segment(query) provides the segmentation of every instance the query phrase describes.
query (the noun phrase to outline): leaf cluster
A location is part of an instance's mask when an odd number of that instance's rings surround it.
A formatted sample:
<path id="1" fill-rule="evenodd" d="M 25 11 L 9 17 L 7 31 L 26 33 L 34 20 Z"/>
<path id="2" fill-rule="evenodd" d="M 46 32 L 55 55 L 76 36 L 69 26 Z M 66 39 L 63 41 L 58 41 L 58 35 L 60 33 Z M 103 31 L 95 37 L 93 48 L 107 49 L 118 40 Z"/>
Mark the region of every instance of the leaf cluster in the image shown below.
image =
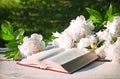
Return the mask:
<path id="1" fill-rule="evenodd" d="M 18 49 L 18 45 L 22 44 L 23 40 L 24 29 L 20 28 L 16 30 L 14 30 L 12 24 L 11 26 L 10 22 L 7 21 L 1 25 L 0 35 L 0 39 L 1 38 L 6 41 L 8 42 L 4 45 L 10 50 L 5 51 L 7 52 L 1 53 L 6 55 L 4 56 L 9 59 L 13 58 L 13 60 L 15 60 L 19 59 L 20 53 Z"/>
<path id="2" fill-rule="evenodd" d="M 89 20 L 90 18 L 93 22 L 95 26 L 94 31 L 93 29 L 94 33 L 95 33 L 101 30 L 105 30 L 107 28 L 105 26 L 108 21 L 112 22 L 111 21 L 113 20 L 114 16 L 119 16 L 120 14 L 118 13 L 113 13 L 113 7 L 114 6 L 110 5 L 106 12 L 102 17 L 102 14 L 98 11 L 90 8 L 86 8 L 87 11 L 90 15 Z"/>
<path id="3" fill-rule="evenodd" d="M 119 16 L 120 14 L 118 13 L 113 13 L 113 7 L 110 3 L 110 5 L 105 14 L 104 15 L 103 17 L 102 14 L 98 11 L 94 9 L 88 8 L 86 8 L 87 11 L 90 15 L 89 19 L 92 20 L 92 21 L 95 26 L 94 30 L 92 31 L 95 33 L 100 32 L 98 31 L 102 31 L 106 29 L 105 25 L 106 25 L 108 21 L 110 22 L 114 20 L 112 19 L 116 16 Z M 104 44 L 105 40 L 98 40 L 97 45 L 95 46 L 100 47 Z M 112 43 L 114 43 L 116 40 L 116 38 L 113 38 L 111 42 Z M 92 47 L 90 46 L 88 46 L 84 48 L 88 49 L 92 49 Z"/>

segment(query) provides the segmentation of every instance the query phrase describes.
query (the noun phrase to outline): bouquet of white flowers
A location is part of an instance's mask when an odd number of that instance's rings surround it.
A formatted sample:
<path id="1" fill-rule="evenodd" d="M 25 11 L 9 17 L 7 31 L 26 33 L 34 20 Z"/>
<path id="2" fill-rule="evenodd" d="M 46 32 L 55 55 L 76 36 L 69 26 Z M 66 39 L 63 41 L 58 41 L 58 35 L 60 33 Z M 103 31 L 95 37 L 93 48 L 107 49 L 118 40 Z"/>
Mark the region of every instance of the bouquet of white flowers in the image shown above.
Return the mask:
<path id="1" fill-rule="evenodd" d="M 87 21 L 86 19 L 83 15 L 77 16 L 77 18 L 73 20 L 71 20 L 69 27 L 64 30 L 63 32 L 59 33 L 60 32 L 53 33 L 53 36 L 56 37 L 53 41 L 52 39 L 52 44 L 61 48 L 68 49 L 73 48 L 77 48 L 84 51 L 84 52 L 88 52 L 95 51 L 101 58 L 105 58 L 111 60 L 112 60 L 113 63 L 120 63 L 120 16 L 117 16 L 113 14 L 112 9 L 112 5 L 110 5 L 110 6 L 106 13 L 104 17 L 102 16 L 101 16 L 100 12 L 97 11 L 93 9 L 87 8 L 86 9 L 90 15 L 90 17 Z M 43 40 L 43 39 L 42 35 L 36 34 L 32 34 L 30 38 L 26 37 L 23 37 L 24 31 L 23 29 L 18 29 L 17 31 L 13 32 L 13 29 L 9 23 L 7 24 L 3 24 L 2 27 L 1 35 L 4 40 L 10 41 L 6 46 L 10 49 L 6 54 L 5 56 L 8 58 L 13 58 L 14 60 L 18 59 L 20 53 L 26 56 L 30 56 L 33 54 L 38 53 L 41 51 L 45 49 L 45 43 Z"/>
<path id="2" fill-rule="evenodd" d="M 55 32 L 57 33 L 53 33 L 54 36 L 58 38 L 54 40 L 54 45 L 57 45 L 58 47 L 67 48 L 76 47 L 77 42 L 79 42 L 81 38 L 85 38 L 87 36 L 92 34 L 92 31 L 94 28 L 92 21 L 88 22 L 86 21 L 84 16 L 82 15 L 80 16 L 79 16 L 75 19 L 77 20 L 72 20 L 69 27 L 66 29 L 61 33 Z"/>
<path id="3" fill-rule="evenodd" d="M 64 49 L 73 48 L 78 48 L 85 51 L 86 52 L 95 51 L 101 58 L 105 58 L 111 60 L 112 60 L 113 63 L 120 63 L 120 16 L 112 16 L 113 20 L 111 22 L 111 16 L 108 17 L 109 22 L 108 20 L 107 22 L 102 28 L 98 30 L 99 27 L 95 28 L 96 25 L 93 25 L 93 23 L 98 23 L 99 25 L 105 23 L 103 22 L 102 21 L 102 17 L 99 12 L 98 12 L 95 10 L 87 8 L 88 12 L 90 13 L 92 17 L 90 19 L 92 20 L 85 20 L 85 17 L 82 15 L 78 16 L 75 20 L 72 20 L 68 28 L 66 28 L 63 32 L 59 33 L 57 32 L 52 34 L 56 37 L 58 37 L 54 40 L 53 41 L 53 45 L 55 45 L 61 48 L 66 48 Z M 110 6 L 107 12 L 106 16 L 111 15 L 113 15 L 108 13 L 111 10 L 112 6 Z M 97 32 L 96 30 L 97 28 Z"/>
<path id="4" fill-rule="evenodd" d="M 105 40 L 105 44 L 104 45 L 100 47 L 95 50 L 98 55 L 100 55 L 100 57 L 106 57 L 106 59 L 108 59 L 112 60 L 113 63 L 120 63 L 120 16 L 116 16 L 116 18 L 115 16 L 113 22 L 108 22 L 106 26 L 107 28 L 107 29 L 101 32 L 101 31 L 97 33 L 97 38 L 98 36 L 99 40 Z"/>

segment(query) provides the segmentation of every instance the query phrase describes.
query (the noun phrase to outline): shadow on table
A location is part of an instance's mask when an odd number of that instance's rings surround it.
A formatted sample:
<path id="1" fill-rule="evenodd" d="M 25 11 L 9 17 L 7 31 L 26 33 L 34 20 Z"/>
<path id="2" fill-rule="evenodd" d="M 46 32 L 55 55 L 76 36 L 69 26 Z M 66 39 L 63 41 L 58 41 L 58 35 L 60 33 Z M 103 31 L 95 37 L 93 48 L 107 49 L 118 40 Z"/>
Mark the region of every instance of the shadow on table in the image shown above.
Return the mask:
<path id="1" fill-rule="evenodd" d="M 97 67 L 105 63 L 106 62 L 100 62 L 96 61 L 94 62 L 93 62 L 83 67 L 76 72 L 77 73 L 78 72 L 87 71 Z"/>

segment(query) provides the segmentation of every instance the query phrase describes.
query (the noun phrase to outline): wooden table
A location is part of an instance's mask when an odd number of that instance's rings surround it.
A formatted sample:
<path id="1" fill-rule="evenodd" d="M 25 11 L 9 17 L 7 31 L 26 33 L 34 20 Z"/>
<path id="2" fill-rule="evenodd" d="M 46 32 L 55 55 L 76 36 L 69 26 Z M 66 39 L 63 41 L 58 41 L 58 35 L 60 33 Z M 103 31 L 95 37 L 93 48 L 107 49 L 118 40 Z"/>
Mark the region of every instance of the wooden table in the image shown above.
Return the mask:
<path id="1" fill-rule="evenodd" d="M 2 56 L 4 55 L 0 55 L 0 79 L 120 79 L 120 64 L 112 64 L 109 62 L 104 62 L 96 61 L 91 64 L 80 70 L 75 73 L 71 74 L 66 74 L 50 71 L 43 70 L 27 67 L 16 64 L 16 61 L 8 60 L 7 60 Z"/>

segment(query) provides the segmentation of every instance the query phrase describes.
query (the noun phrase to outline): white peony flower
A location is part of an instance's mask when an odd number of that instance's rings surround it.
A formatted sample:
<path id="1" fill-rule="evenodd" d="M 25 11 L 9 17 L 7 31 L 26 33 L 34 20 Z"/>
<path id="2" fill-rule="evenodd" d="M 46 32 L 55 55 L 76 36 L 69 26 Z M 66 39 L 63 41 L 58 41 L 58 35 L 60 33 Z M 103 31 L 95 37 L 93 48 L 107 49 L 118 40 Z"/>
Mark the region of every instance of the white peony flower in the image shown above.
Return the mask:
<path id="1" fill-rule="evenodd" d="M 31 35 L 31 38 L 35 39 L 39 41 L 42 41 L 43 38 L 42 35 L 34 33 L 34 34 Z"/>
<path id="2" fill-rule="evenodd" d="M 92 21 L 87 22 L 84 17 L 85 16 L 80 15 L 82 16 L 78 16 L 75 20 L 72 20 L 69 27 L 65 29 L 62 33 L 58 33 L 58 32 L 52 34 L 56 37 L 58 37 L 58 38 L 54 40 L 54 45 L 58 45 L 56 46 L 64 48 L 69 48 L 74 47 L 77 42 L 79 42 L 80 39 L 86 37 L 87 35 L 91 35 L 92 33 L 92 31 L 94 28 Z"/>
<path id="3" fill-rule="evenodd" d="M 85 19 L 85 17 L 81 15 L 82 16 L 79 16 L 75 19 L 77 20 L 72 20 L 69 27 L 66 29 L 65 28 L 65 32 L 70 32 L 73 40 L 75 41 L 79 41 L 82 37 L 83 38 L 88 35 L 92 34 L 92 31 L 94 28 L 92 21 L 87 22 Z"/>
<path id="4" fill-rule="evenodd" d="M 42 35 L 36 34 L 32 34 L 30 38 L 26 37 L 24 37 L 23 42 L 23 44 L 18 46 L 19 49 L 22 55 L 29 56 L 33 54 L 37 53 L 41 51 L 45 48 L 45 44 L 44 41 L 41 40 L 43 39 Z"/>
<path id="5" fill-rule="evenodd" d="M 105 50 L 106 52 L 106 59 L 112 60 L 112 63 L 120 63 L 120 37 L 118 37 L 116 42 L 113 44 L 109 45 L 109 47 Z"/>
<path id="6" fill-rule="evenodd" d="M 109 34 L 108 30 L 103 30 L 105 31 L 100 31 L 96 33 L 96 34 L 100 41 L 101 40 L 105 40 L 105 43 L 108 44 L 109 44 L 112 39 L 112 37 L 110 33 Z"/>
<path id="7" fill-rule="evenodd" d="M 115 16 L 113 22 L 108 22 L 106 26 L 109 31 L 110 34 L 111 32 L 112 36 L 117 37 L 119 37 L 120 35 L 120 16 L 116 16 L 116 18 Z"/>
<path id="8" fill-rule="evenodd" d="M 59 32 L 55 32 L 54 34 L 53 32 L 53 36 L 58 37 L 62 36 L 61 35 Z"/>
<path id="9" fill-rule="evenodd" d="M 99 48 L 98 48 L 94 51 L 102 58 L 109 59 L 107 60 L 112 60 L 112 63 L 120 63 L 120 37 L 118 37 L 116 42 L 114 44 L 104 45 Z"/>
<path id="10" fill-rule="evenodd" d="M 96 49 L 95 51 L 101 58 L 105 58 L 111 60 L 112 60 L 113 63 L 120 63 L 120 16 L 116 16 L 116 18 L 115 16 L 113 22 L 108 22 L 106 26 L 108 28 L 106 30 L 101 32 L 100 30 L 97 34 L 96 32 L 96 34 L 100 41 L 101 40 L 105 40 L 105 44 L 102 46 Z M 117 37 L 117 41 L 113 44 L 111 44 L 111 41 L 114 39 L 111 39 L 115 37 Z"/>
<path id="11" fill-rule="evenodd" d="M 53 39 L 53 44 L 61 48 L 72 48 L 74 45 L 74 43 L 69 33 L 65 32 L 61 34 L 57 37 L 59 38 L 56 38 L 54 41 Z"/>
<path id="12" fill-rule="evenodd" d="M 117 41 L 115 43 L 116 46 L 119 47 L 120 47 L 120 37 L 117 37 Z"/>
<path id="13" fill-rule="evenodd" d="M 81 38 L 81 39 L 77 45 L 77 48 L 87 51 L 91 51 L 89 50 L 84 47 L 91 46 L 93 48 L 97 47 L 95 45 L 97 41 L 97 40 L 93 35 L 89 35 L 91 36 L 87 36 L 86 38 Z"/>
<path id="14" fill-rule="evenodd" d="M 100 47 L 95 50 L 95 53 L 101 58 L 105 58 L 106 56 L 106 51 L 105 50 L 107 49 L 108 45 L 104 45 Z"/>

